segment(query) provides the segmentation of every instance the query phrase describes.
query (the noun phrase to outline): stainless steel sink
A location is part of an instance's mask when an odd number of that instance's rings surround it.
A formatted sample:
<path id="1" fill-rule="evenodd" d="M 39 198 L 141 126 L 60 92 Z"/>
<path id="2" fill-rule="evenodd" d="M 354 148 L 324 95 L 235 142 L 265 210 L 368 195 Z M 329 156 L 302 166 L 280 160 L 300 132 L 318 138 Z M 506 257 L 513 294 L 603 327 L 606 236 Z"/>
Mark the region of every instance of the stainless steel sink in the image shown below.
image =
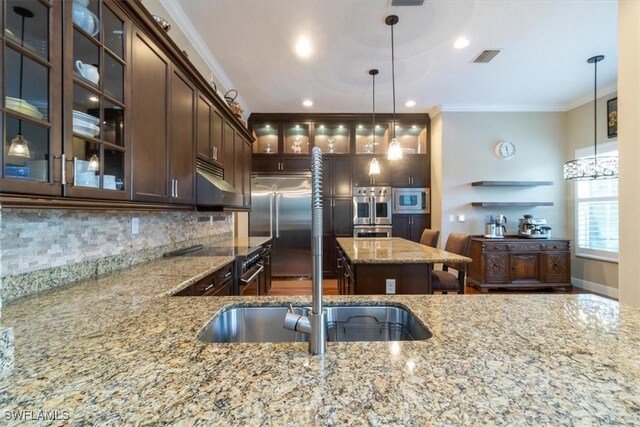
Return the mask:
<path id="1" fill-rule="evenodd" d="M 327 306 L 327 333 L 328 341 L 399 341 L 426 340 L 432 336 L 429 330 L 417 320 L 413 314 L 400 307 L 389 305 L 378 305 L 374 306 Z M 283 327 L 283 321 L 288 309 L 287 305 L 274 307 L 232 307 L 223 311 L 211 319 L 199 332 L 197 338 L 203 342 L 220 343 L 280 342 L 307 342 L 307 335 L 288 330 Z M 307 315 L 309 308 L 295 307 L 294 312 L 303 315 Z"/>

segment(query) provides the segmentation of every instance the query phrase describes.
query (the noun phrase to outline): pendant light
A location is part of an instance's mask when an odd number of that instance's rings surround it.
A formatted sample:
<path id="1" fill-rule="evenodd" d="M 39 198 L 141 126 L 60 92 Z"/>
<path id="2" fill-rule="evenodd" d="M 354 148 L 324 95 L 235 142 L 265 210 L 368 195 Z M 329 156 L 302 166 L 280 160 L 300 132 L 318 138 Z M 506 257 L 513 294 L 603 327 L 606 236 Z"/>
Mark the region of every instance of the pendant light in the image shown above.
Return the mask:
<path id="1" fill-rule="evenodd" d="M 11 156 L 27 158 L 31 158 L 28 142 L 22 134 L 22 120 L 19 120 L 19 126 L 17 135 L 12 140 L 8 151 L 8 155 Z M 23 7 L 17 6 L 12 9 L 17 15 L 21 16 L 21 26 L 22 24 L 21 33 L 21 45 L 24 46 L 25 26 L 25 19 L 34 17 L 33 12 Z M 20 102 L 25 102 L 22 100 L 23 84 L 24 55 L 20 54 L 20 68 L 19 91 L 19 96 Z"/>
<path id="2" fill-rule="evenodd" d="M 592 157 L 572 160 L 564 164 L 564 177 L 566 181 L 592 180 L 613 179 L 618 178 L 618 156 L 602 156 L 598 157 L 597 152 L 597 63 L 604 59 L 604 55 L 598 55 L 588 59 L 587 62 L 594 64 L 594 156 Z"/>
<path id="3" fill-rule="evenodd" d="M 99 157 L 95 154 L 94 154 L 89 158 L 89 163 L 87 169 L 90 171 L 99 171 L 99 166 L 100 162 L 99 161 Z"/>
<path id="4" fill-rule="evenodd" d="M 376 134 L 375 106 L 375 76 L 380 72 L 376 69 L 369 70 L 369 74 L 373 77 L 373 110 L 372 118 L 373 148 L 373 152 L 374 156 L 371 161 L 369 167 L 369 175 L 375 175 L 380 174 L 380 166 L 378 161 L 375 155 L 375 148 L 376 144 L 375 140 Z"/>
<path id="5" fill-rule="evenodd" d="M 398 16 L 394 15 L 390 15 L 385 18 L 385 23 L 391 27 L 391 42 L 392 64 L 392 82 L 393 104 L 392 138 L 388 148 L 388 160 L 397 160 L 402 159 L 403 156 L 402 149 L 396 137 L 396 107 L 395 86 L 394 41 L 394 32 L 393 27 L 399 20 Z"/>

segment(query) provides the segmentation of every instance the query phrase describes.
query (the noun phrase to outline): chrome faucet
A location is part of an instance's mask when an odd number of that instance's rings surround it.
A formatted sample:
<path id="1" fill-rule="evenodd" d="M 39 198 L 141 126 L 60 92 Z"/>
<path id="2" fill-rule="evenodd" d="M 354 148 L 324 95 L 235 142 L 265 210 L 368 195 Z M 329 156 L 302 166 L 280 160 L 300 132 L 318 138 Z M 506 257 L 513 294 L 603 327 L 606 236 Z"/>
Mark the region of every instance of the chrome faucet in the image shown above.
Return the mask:
<path id="1" fill-rule="evenodd" d="M 309 335 L 309 352 L 314 355 L 320 355 L 326 353 L 326 312 L 322 306 L 322 220 L 323 216 L 322 199 L 322 157 L 320 148 L 314 147 L 311 153 L 312 193 L 312 306 L 311 311 L 306 317 L 295 313 L 290 305 L 290 311 L 285 315 L 284 328 Z"/>

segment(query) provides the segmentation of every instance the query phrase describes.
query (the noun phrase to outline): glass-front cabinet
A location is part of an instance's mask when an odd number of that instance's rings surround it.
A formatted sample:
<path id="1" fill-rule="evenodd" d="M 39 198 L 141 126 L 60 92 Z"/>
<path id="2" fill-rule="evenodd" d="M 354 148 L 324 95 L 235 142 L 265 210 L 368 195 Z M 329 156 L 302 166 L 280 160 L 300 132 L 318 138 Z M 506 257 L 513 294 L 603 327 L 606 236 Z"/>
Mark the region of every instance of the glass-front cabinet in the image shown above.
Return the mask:
<path id="1" fill-rule="evenodd" d="M 68 194 L 77 196 L 125 199 L 128 195 L 128 145 L 126 136 L 128 131 L 126 90 L 127 62 L 126 37 L 129 31 L 126 19 L 112 1 L 75 0 L 65 3 L 66 13 L 73 25 L 66 28 L 65 66 L 73 72 L 65 73 L 64 87 L 68 89 L 64 100 L 65 122 L 65 151 L 67 158 Z"/>
<path id="2" fill-rule="evenodd" d="M 328 123 L 316 122 L 314 125 L 314 146 L 320 148 L 323 154 L 350 154 L 350 124 Z"/>
<path id="3" fill-rule="evenodd" d="M 356 154 L 376 154 L 383 155 L 387 153 L 389 140 L 389 125 L 386 123 L 377 123 L 375 126 L 375 131 L 372 123 L 360 123 L 356 124 L 355 138 L 356 146 Z"/>
<path id="4" fill-rule="evenodd" d="M 279 149 L 278 145 L 279 137 L 279 128 L 277 124 L 267 123 L 261 123 L 253 126 L 252 129 L 254 138 L 253 151 L 254 154 L 279 154 Z"/>
<path id="5" fill-rule="evenodd" d="M 402 148 L 404 154 L 423 154 L 427 153 L 427 128 L 425 124 L 406 122 L 398 122 L 395 127 L 396 137 Z"/>
<path id="6" fill-rule="evenodd" d="M 284 154 L 291 154 L 310 155 L 310 123 L 290 123 L 283 125 L 283 143 L 284 145 L 283 150 Z"/>
<path id="7" fill-rule="evenodd" d="M 61 147 L 59 109 L 52 108 L 52 102 L 59 90 L 59 82 L 61 77 L 60 38 L 49 37 L 59 31 L 59 19 L 54 18 L 60 13 L 60 2 L 53 2 L 33 0 L 6 0 L 0 3 L 0 23 L 2 30 L 0 37 L 0 57 L 4 59 L 0 71 L 0 94 L 2 99 L 0 115 L 0 134 L 3 140 L 2 165 L 0 176 L 1 191 L 51 195 L 59 195 L 61 191 L 59 162 L 58 173 L 54 173 L 54 159 L 60 159 Z"/>

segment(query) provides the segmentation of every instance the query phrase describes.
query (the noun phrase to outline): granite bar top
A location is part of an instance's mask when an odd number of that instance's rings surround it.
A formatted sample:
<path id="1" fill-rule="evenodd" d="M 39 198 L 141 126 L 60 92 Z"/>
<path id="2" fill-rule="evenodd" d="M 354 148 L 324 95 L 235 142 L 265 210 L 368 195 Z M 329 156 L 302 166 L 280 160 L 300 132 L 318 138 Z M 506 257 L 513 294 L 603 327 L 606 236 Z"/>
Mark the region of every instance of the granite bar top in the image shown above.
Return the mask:
<path id="1" fill-rule="evenodd" d="M 450 263 L 467 263 L 472 262 L 471 258 L 466 257 L 435 248 L 430 247 L 404 239 L 391 237 L 393 238 L 337 238 L 337 242 L 344 251 L 346 255 L 353 264 L 400 264 L 404 263 L 419 264 L 441 263 L 445 262 Z"/>
<path id="2" fill-rule="evenodd" d="M 640 425 L 640 311 L 594 295 L 450 295 L 325 297 L 326 304 L 371 304 L 383 302 L 407 307 L 434 334 L 430 340 L 413 342 L 328 343 L 325 356 L 309 356 L 306 343 L 203 344 L 195 338 L 200 328 L 220 310 L 233 305 L 309 305 L 309 297 L 164 297 L 168 293 L 230 260 L 184 256 L 153 261 L 73 286 L 27 297 L 3 308 L 3 321 L 15 331 L 15 368 L 0 380 L 0 405 L 4 425 L 25 424 L 18 416 L 36 418 L 42 410 L 58 416 L 55 424 L 92 425 L 176 424 L 185 425 L 519 425 Z"/>

